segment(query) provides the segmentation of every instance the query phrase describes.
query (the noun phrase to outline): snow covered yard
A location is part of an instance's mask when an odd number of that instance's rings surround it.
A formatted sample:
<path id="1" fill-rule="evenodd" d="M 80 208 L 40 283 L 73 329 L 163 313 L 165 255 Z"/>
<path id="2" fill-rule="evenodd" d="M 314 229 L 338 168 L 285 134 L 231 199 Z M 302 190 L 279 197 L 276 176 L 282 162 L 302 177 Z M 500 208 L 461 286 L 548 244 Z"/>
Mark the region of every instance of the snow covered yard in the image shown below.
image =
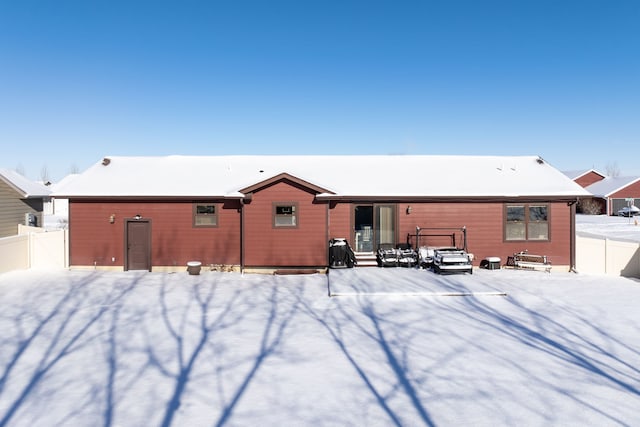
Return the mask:
<path id="1" fill-rule="evenodd" d="M 25 271 L 0 274 L 0 426 L 137 426 L 144 425 L 233 426 L 258 425 L 378 426 L 397 425 L 632 425 L 640 423 L 640 283 L 624 278 L 506 270 L 477 270 L 473 275 L 439 276 L 421 270 L 364 268 L 332 271 L 326 275 L 274 276 L 205 273 L 199 276 L 137 272 L 117 273 L 78 271 Z M 471 293 L 465 297 L 428 295 L 442 290 Z M 328 297 L 330 287 L 349 295 Z M 505 292 L 506 296 L 489 295 L 485 292 Z"/>
<path id="2" fill-rule="evenodd" d="M 602 215 L 588 215 L 580 214 L 576 216 L 576 232 L 581 235 L 635 241 L 640 241 L 640 217 L 626 217 Z"/>

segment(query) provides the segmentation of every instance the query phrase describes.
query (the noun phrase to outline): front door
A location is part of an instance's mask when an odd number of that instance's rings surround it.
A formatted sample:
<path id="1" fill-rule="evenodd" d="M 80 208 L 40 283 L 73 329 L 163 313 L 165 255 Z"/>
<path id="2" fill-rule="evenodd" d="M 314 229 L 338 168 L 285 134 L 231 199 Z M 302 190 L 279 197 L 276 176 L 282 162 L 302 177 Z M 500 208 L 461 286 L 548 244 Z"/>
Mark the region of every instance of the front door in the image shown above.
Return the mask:
<path id="1" fill-rule="evenodd" d="M 356 252 L 373 252 L 377 250 L 380 244 L 390 244 L 394 245 L 397 244 L 395 235 L 396 223 L 395 217 L 396 205 L 386 205 L 371 204 L 367 205 L 355 205 L 353 211 L 353 217 L 354 231 L 353 240 Z"/>
<path id="2" fill-rule="evenodd" d="M 151 271 L 151 225 L 149 220 L 126 220 L 125 248 L 126 252 L 125 257 L 125 270 L 146 270 Z"/>

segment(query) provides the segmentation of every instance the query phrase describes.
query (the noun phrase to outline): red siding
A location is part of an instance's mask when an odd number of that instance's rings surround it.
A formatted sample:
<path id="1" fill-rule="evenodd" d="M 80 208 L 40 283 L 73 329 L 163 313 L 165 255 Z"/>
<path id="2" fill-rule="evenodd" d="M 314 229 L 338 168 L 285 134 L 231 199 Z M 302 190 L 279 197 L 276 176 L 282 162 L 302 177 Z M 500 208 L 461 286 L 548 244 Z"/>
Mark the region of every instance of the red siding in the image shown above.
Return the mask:
<path id="1" fill-rule="evenodd" d="M 640 181 L 625 187 L 619 191 L 614 193 L 609 196 L 610 199 L 619 198 L 640 198 Z"/>
<path id="2" fill-rule="evenodd" d="M 632 198 L 636 199 L 640 198 L 640 181 L 629 185 L 614 193 L 609 196 L 609 199 L 621 199 Z M 612 202 L 609 205 L 610 212 L 608 213 L 611 215 L 615 215 L 618 213 L 614 211 Z"/>
<path id="3" fill-rule="evenodd" d="M 131 202 L 97 201 L 71 201 L 70 206 L 70 265 L 75 266 L 89 265 L 108 266 L 123 266 L 125 253 L 124 244 L 124 218 L 131 218 L 138 214 L 151 221 L 152 238 L 152 252 L 151 257 L 153 266 L 182 266 L 191 260 L 201 261 L 204 265 L 213 264 L 238 265 L 240 261 L 240 218 L 237 201 L 226 205 L 218 203 L 218 228 L 192 228 L 193 202 Z M 115 221 L 112 225 L 108 218 L 115 213 Z"/>
<path id="4" fill-rule="evenodd" d="M 583 187 L 586 187 L 596 182 L 600 181 L 605 178 L 604 177 L 595 172 L 591 171 L 590 172 L 576 179 L 575 178 L 575 182 Z"/>
<path id="5" fill-rule="evenodd" d="M 329 238 L 346 238 L 351 245 L 352 234 L 351 213 L 351 203 L 338 203 L 336 204 L 330 204 L 329 215 Z"/>
<path id="6" fill-rule="evenodd" d="M 152 266 L 182 266 L 191 260 L 199 260 L 205 265 L 212 264 L 239 265 L 241 261 L 240 205 L 236 203 L 219 204 L 218 228 L 192 228 L 192 202 L 151 201 L 147 202 L 120 202 L 104 200 L 100 201 L 71 201 L 70 206 L 70 265 L 124 266 L 124 219 L 140 214 L 145 218 L 151 219 L 152 237 Z M 328 239 L 343 236 L 351 241 L 352 216 L 351 203 L 316 203 L 313 192 L 284 180 L 255 192 L 250 203 L 244 205 L 244 265 L 248 267 L 286 267 L 323 266 L 327 264 Z M 548 255 L 553 265 L 570 265 L 570 208 L 565 202 L 551 203 L 550 224 L 551 242 L 503 242 L 504 203 L 482 203 L 399 203 L 397 211 L 397 242 L 406 242 L 408 234 L 415 234 L 416 226 L 423 228 L 448 227 L 456 229 L 466 225 L 468 250 L 476 256 L 475 266 L 487 256 L 499 256 L 506 262 L 507 256 L 527 248 L 530 252 Z M 293 228 L 274 228 L 272 214 L 273 202 L 297 202 L 298 227 Z M 446 245 L 448 240 L 432 240 L 421 244 Z M 109 217 L 115 213 L 115 224 L 110 224 Z M 411 214 L 406 213 L 411 204 Z"/>
<path id="7" fill-rule="evenodd" d="M 250 267 L 276 267 L 325 266 L 327 262 L 328 241 L 327 226 L 327 203 L 314 203 L 315 195 L 299 186 L 283 180 L 254 193 L 251 202 L 244 207 L 245 235 L 245 266 Z M 272 214 L 273 202 L 297 202 L 298 227 L 293 228 L 274 228 Z"/>
<path id="8" fill-rule="evenodd" d="M 460 228 L 466 225 L 467 233 L 467 243 L 469 252 L 474 254 L 475 258 L 474 265 L 478 265 L 481 260 L 489 256 L 500 256 L 505 263 L 508 256 L 516 252 L 527 249 L 532 253 L 549 255 L 552 263 L 558 265 L 570 265 L 570 207 L 565 203 L 551 203 L 550 216 L 550 232 L 551 240 L 547 242 L 528 241 L 524 242 L 504 242 L 503 237 L 503 225 L 504 203 L 411 203 L 411 214 L 406 214 L 406 204 L 399 204 L 399 241 L 406 241 L 407 234 L 415 234 L 416 226 L 423 228 L 432 228 L 443 227 Z M 426 244 L 438 245 L 447 244 L 447 239 L 438 240 L 433 239 Z"/>

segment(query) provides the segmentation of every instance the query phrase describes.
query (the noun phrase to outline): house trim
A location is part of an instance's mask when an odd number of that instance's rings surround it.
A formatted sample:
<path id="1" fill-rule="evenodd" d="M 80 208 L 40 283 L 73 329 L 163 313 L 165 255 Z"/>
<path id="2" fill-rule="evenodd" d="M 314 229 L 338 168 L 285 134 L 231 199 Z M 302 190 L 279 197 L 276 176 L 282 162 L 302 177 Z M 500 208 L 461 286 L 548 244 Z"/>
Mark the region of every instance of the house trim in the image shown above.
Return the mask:
<path id="1" fill-rule="evenodd" d="M 266 187 L 285 180 L 318 193 L 333 193 L 326 189 L 294 176 L 287 173 L 282 173 L 277 175 L 260 182 L 254 184 L 248 187 L 239 190 L 239 192 L 245 194 L 249 193 L 253 193 L 262 189 Z"/>

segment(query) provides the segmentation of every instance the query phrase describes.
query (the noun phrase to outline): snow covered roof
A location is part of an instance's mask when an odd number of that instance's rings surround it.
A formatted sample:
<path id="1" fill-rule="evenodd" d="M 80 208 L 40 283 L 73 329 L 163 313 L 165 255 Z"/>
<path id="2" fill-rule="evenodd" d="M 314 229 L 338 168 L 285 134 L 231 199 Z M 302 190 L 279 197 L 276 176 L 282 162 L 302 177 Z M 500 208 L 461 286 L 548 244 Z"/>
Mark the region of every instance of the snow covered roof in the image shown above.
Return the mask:
<path id="1" fill-rule="evenodd" d="M 606 175 L 594 169 L 581 169 L 583 170 L 566 171 L 562 171 L 565 175 L 573 180 L 575 180 L 592 172 L 597 174 L 603 177 L 606 177 Z"/>
<path id="2" fill-rule="evenodd" d="M 336 156 L 332 155 L 278 156 L 253 155 L 249 156 L 177 156 L 155 157 L 108 157 L 92 166 L 78 177 L 56 189 L 54 196 L 70 197 L 243 197 L 241 191 L 285 173 L 325 190 L 318 198 L 345 197 L 431 197 L 590 196 L 583 188 L 537 156 L 497 156 L 357 155 Z"/>
<path id="3" fill-rule="evenodd" d="M 0 178 L 13 188 L 20 194 L 22 198 L 32 198 L 45 197 L 50 196 L 51 190 L 44 185 L 38 182 L 32 181 L 20 174 L 12 170 L 0 168 Z"/>
<path id="4" fill-rule="evenodd" d="M 604 179 L 588 186 L 585 189 L 594 196 L 599 197 L 607 197 L 640 180 L 640 177 L 634 176 L 630 177 L 607 177 Z"/>
<path id="5" fill-rule="evenodd" d="M 70 174 L 69 174 L 64 177 L 59 181 L 51 185 L 52 191 L 53 192 L 57 191 L 58 188 L 62 188 L 65 186 L 74 179 L 80 175 L 81 174 L 74 173 Z"/>

